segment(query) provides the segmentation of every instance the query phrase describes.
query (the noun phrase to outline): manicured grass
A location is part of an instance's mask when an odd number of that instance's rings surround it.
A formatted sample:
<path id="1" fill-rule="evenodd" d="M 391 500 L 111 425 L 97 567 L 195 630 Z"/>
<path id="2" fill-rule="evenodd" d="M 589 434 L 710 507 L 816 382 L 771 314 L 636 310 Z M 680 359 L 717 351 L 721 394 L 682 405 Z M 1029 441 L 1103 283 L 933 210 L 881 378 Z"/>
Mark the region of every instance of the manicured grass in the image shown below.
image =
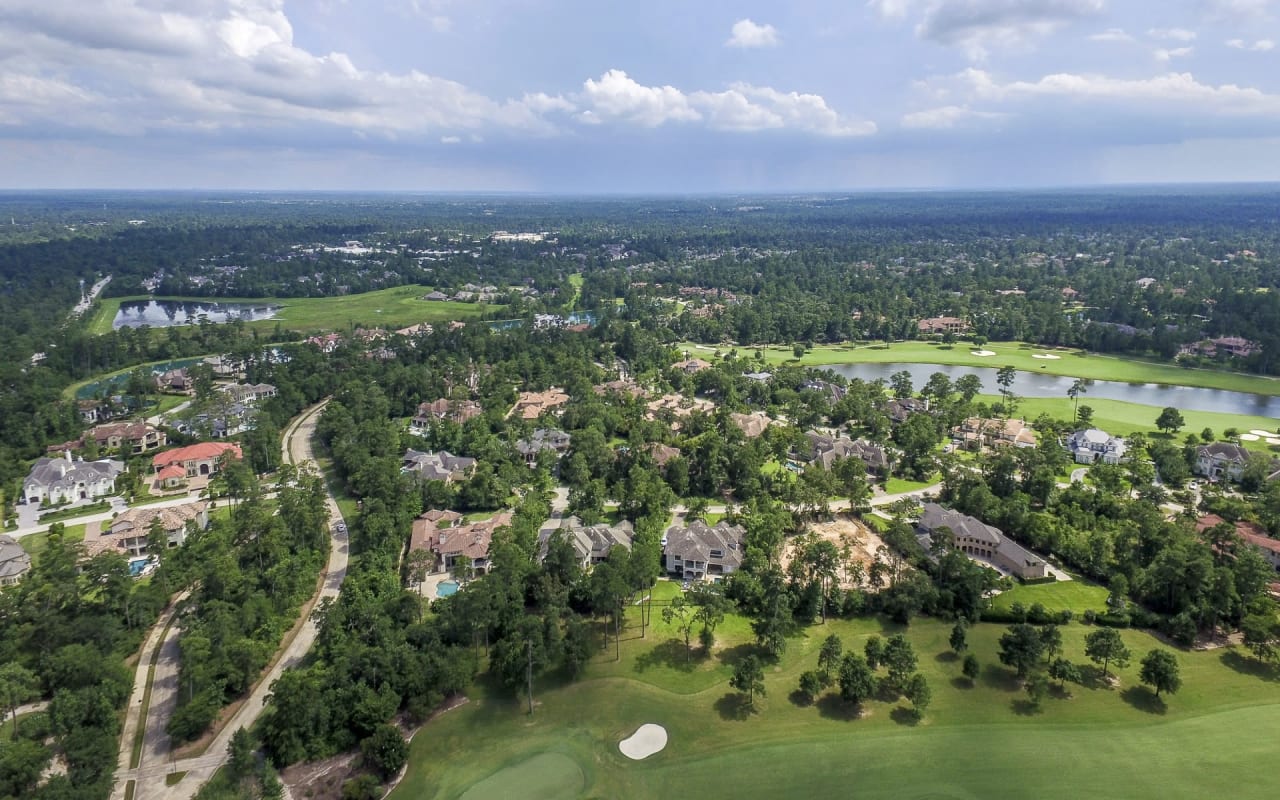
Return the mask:
<path id="1" fill-rule="evenodd" d="M 263 331 L 274 330 L 277 325 L 287 330 L 308 331 L 344 329 L 357 326 L 398 328 L 417 323 L 476 318 L 487 312 L 502 310 L 505 306 L 447 301 L 425 301 L 420 298 L 431 290 L 420 286 L 401 286 L 361 294 L 318 298 L 147 297 L 142 295 L 104 299 L 89 324 L 89 333 L 100 334 L 108 333 L 121 303 L 149 299 L 200 302 L 271 304 L 281 306 L 274 319 L 246 323 L 245 328 Z"/>
<path id="2" fill-rule="evenodd" d="M 940 473 L 936 473 L 925 481 L 914 481 L 902 478 L 892 477 L 887 480 L 885 486 L 885 494 L 897 494 L 920 490 L 938 483 L 941 479 Z"/>
<path id="3" fill-rule="evenodd" d="M 34 562 L 38 563 L 43 553 L 47 549 L 49 536 L 47 532 L 26 535 L 17 540 Z M 64 527 L 64 540 L 71 543 L 81 542 L 85 539 L 86 524 Z"/>
<path id="4" fill-rule="evenodd" d="M 1092 425 L 1120 437 L 1139 431 L 1149 436 L 1161 436 L 1154 424 L 1162 409 L 1158 407 L 1105 399 L 1092 399 L 1082 395 L 1079 403 L 1093 409 Z M 1262 430 L 1276 430 L 1277 420 L 1263 416 L 1239 415 L 1215 412 L 1181 410 L 1186 424 L 1174 438 L 1179 445 L 1188 433 L 1199 434 L 1204 428 L 1211 428 L 1220 439 L 1224 430 L 1233 427 L 1243 433 L 1255 428 Z M 1065 398 L 1024 398 L 1017 403 L 1017 415 L 1031 421 L 1043 413 L 1058 419 L 1073 419 L 1073 401 Z M 1239 443 L 1249 448 L 1263 452 L 1280 452 L 1280 448 L 1273 449 L 1261 441 Z M 980 400 L 992 403 L 1002 399 L 996 396 L 979 396 Z"/>
<path id="5" fill-rule="evenodd" d="M 1036 603 L 1040 603 L 1051 612 L 1070 610 L 1078 617 L 1087 609 L 1100 613 L 1106 612 L 1106 602 L 1109 592 L 1105 587 L 1080 580 L 1054 582 L 1050 584 L 1020 585 L 995 597 L 991 602 L 994 609 L 1008 610 L 1015 603 L 1020 603 L 1027 608 Z"/>
<path id="6" fill-rule="evenodd" d="M 554 800 L 577 797 L 584 788 L 584 776 L 582 770 L 572 758 L 561 753 L 549 752 L 536 755 L 523 762 L 505 768 L 477 784 L 463 794 L 462 800 L 502 800 L 517 797 L 527 800 Z"/>
<path id="7" fill-rule="evenodd" d="M 165 785 L 170 787 L 175 786 L 186 776 L 187 772 L 185 771 L 180 771 L 167 774 L 165 778 Z"/>
<path id="8" fill-rule="evenodd" d="M 68 508 L 46 512 L 39 515 L 38 522 L 42 524 L 49 524 L 68 519 L 105 512 L 111 510 L 111 503 L 107 500 L 103 500 L 94 503 Z"/>
<path id="9" fill-rule="evenodd" d="M 912 341 L 891 344 L 861 345 L 848 344 L 815 346 L 798 362 L 806 367 L 851 363 L 931 363 L 996 368 L 1011 366 L 1024 371 L 1112 381 L 1205 387 L 1280 396 L 1280 379 L 1217 370 L 1186 368 L 1166 363 L 1128 357 L 1096 354 L 1083 355 L 1077 350 L 1055 350 L 1019 342 L 989 342 L 981 348 L 998 354 L 990 357 L 972 356 L 971 351 L 980 349 L 967 342 L 958 342 L 950 347 L 936 343 Z M 792 347 L 776 345 L 764 349 L 765 361 L 772 364 L 794 362 Z M 739 356 L 751 358 L 756 347 L 737 347 Z M 1032 358 L 1035 353 L 1051 353 L 1060 356 L 1055 360 Z M 693 344 L 679 344 L 679 348 L 692 350 Z M 719 351 L 724 352 L 731 348 L 720 347 Z M 700 357 L 707 358 L 707 350 Z"/>
<path id="10" fill-rule="evenodd" d="M 840 635 L 847 650 L 861 649 L 868 636 L 898 631 L 876 620 L 833 621 L 794 637 L 778 663 L 766 665 L 766 694 L 749 713 L 727 685 L 728 667 L 681 669 L 683 642 L 665 642 L 657 625 L 639 640 L 633 608 L 620 663 L 601 652 L 579 682 L 542 681 L 535 691 L 536 711 L 527 716 L 523 700 L 480 686 L 468 693 L 472 702 L 433 721 L 412 743 L 410 770 L 392 800 L 489 797 L 519 776 L 570 775 L 561 757 L 573 760 L 586 780 L 582 790 L 564 783 L 562 793 L 536 796 L 635 798 L 704 797 L 766 798 L 794 797 L 1069 798 L 1197 798 L 1228 793 L 1234 798 L 1271 798 L 1280 787 L 1280 779 L 1257 765 L 1267 763 L 1280 729 L 1280 707 L 1272 683 L 1280 674 L 1272 668 L 1262 676 L 1237 651 L 1175 652 L 1184 682 L 1181 692 L 1158 703 L 1138 683 L 1139 658 L 1162 643 L 1140 630 L 1120 632 L 1136 656 L 1115 689 L 1090 677 L 1084 685 L 1069 685 L 1070 697 L 1051 692 L 1039 712 L 1029 707 L 1016 679 L 995 659 L 1002 626 L 979 624 L 969 630 L 969 645 L 984 667 L 975 685 L 960 677 L 960 663 L 948 653 L 949 622 L 918 619 L 907 631 L 934 697 L 923 722 L 915 722 L 902 702 L 868 701 L 860 719 L 829 693 L 813 707 L 791 697 L 801 671 L 814 668 L 820 643 L 829 632 Z M 646 721 L 664 725 L 671 739 L 665 751 L 637 763 L 620 756 L 616 744 Z M 722 644 L 709 660 L 730 663 L 751 650 L 745 622 L 731 616 L 717 632 Z M 1066 657 L 1083 663 L 1083 638 L 1093 629 L 1074 623 L 1063 628 Z M 550 761 L 529 761 L 543 754 L 556 754 Z"/>

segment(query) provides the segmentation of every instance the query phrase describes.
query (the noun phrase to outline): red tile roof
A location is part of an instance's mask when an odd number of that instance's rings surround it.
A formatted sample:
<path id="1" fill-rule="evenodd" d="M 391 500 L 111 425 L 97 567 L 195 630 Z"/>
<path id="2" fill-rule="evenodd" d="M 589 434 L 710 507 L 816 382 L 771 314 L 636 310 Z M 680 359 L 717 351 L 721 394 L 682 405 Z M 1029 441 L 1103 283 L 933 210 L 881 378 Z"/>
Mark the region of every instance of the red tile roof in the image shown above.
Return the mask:
<path id="1" fill-rule="evenodd" d="M 184 464 L 189 461 L 197 461 L 220 458 L 224 452 L 232 452 L 236 459 L 242 458 L 242 452 L 240 446 L 234 443 L 214 442 L 204 442 L 163 452 L 153 457 L 153 467 L 158 470 L 171 464 Z"/>

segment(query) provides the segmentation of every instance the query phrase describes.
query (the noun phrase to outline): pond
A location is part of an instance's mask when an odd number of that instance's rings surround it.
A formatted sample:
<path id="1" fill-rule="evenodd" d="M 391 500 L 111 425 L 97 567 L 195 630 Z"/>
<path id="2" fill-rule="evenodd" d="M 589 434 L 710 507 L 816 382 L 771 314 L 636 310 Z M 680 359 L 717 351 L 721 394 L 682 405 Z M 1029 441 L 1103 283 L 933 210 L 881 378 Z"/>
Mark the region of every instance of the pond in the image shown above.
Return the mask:
<path id="1" fill-rule="evenodd" d="M 1082 404 L 1087 404 L 1089 399 L 1102 398 L 1158 407 L 1173 407 L 1183 410 L 1201 411 L 1280 418 L 1280 397 L 1214 389 L 1144 383 L 1130 383 L 1085 379 L 1086 392 L 1079 397 Z M 892 374 L 904 370 L 910 373 L 913 385 L 917 391 L 927 382 L 931 373 L 942 372 L 953 381 L 965 375 L 976 375 L 982 382 L 983 394 L 997 394 L 1000 388 L 997 379 L 998 366 L 990 368 L 913 363 L 865 363 L 829 366 L 831 370 L 849 379 L 858 378 L 867 381 L 879 379 L 888 380 Z M 1011 389 L 1020 398 L 1064 398 L 1077 378 L 1019 371 Z"/>
<path id="2" fill-rule="evenodd" d="M 257 304 L 210 301 L 153 300 L 123 301 L 112 323 L 113 330 L 125 327 L 139 327 L 144 325 L 157 328 L 193 325 L 206 319 L 211 323 L 224 323 L 236 320 L 248 322 L 273 319 L 281 307 L 265 303 Z"/>

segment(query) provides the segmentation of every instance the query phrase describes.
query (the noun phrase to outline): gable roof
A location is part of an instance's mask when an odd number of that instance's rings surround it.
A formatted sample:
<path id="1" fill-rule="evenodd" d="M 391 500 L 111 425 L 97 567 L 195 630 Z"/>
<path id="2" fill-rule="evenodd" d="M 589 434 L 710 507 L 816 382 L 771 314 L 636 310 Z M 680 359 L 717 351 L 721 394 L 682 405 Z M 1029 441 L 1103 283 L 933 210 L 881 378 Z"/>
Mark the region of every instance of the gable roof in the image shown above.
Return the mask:
<path id="1" fill-rule="evenodd" d="M 230 452 L 234 458 L 238 459 L 242 458 L 242 452 L 239 444 L 222 442 L 204 442 L 188 446 L 172 449 L 155 455 L 152 460 L 153 467 L 158 470 L 171 464 L 184 464 L 190 461 L 215 460 L 219 458 L 225 453 Z"/>

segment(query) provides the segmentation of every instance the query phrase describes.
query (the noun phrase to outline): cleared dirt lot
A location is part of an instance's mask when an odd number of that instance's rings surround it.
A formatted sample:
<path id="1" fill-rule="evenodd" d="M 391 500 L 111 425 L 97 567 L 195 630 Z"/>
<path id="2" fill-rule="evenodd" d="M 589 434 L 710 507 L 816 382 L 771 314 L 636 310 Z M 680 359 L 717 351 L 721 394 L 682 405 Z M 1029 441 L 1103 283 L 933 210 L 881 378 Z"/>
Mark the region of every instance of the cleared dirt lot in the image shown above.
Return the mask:
<path id="1" fill-rule="evenodd" d="M 845 569 L 840 572 L 840 584 L 843 589 L 867 588 L 865 577 L 875 559 L 876 552 L 885 545 L 877 533 L 860 521 L 850 517 L 842 516 L 832 521 L 808 524 L 805 531 L 825 540 L 830 541 L 843 553 L 847 551 L 849 560 L 859 562 L 862 566 L 863 581 L 859 583 L 855 582 Z M 782 565 L 784 570 L 789 566 L 794 554 L 797 537 L 789 540 L 783 550 Z"/>

